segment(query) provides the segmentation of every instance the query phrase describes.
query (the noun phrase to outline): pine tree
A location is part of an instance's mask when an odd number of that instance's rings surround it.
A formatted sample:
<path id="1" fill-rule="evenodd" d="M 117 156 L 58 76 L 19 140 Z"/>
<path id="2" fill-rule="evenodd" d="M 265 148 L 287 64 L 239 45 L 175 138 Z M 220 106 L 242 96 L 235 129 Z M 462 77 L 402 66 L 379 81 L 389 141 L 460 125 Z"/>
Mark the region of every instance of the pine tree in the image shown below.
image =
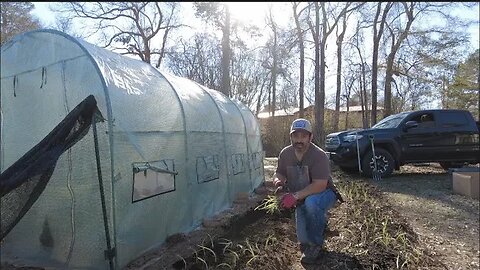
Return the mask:
<path id="1" fill-rule="evenodd" d="M 467 109 L 472 112 L 476 119 L 479 120 L 479 105 L 480 91 L 479 87 L 480 77 L 479 65 L 480 61 L 479 57 L 480 53 L 479 49 L 478 49 L 473 53 L 463 62 L 458 65 L 455 72 L 453 83 L 448 86 L 447 91 L 447 100 L 449 108 Z"/>

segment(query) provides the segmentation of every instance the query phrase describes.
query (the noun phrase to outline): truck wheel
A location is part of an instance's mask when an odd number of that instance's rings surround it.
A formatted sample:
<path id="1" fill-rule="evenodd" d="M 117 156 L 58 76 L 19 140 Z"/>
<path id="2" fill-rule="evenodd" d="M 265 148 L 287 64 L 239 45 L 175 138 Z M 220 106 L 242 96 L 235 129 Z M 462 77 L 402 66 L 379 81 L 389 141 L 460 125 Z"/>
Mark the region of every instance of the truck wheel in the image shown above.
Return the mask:
<path id="1" fill-rule="evenodd" d="M 445 170 L 449 170 L 449 168 L 459 168 L 463 167 L 464 163 L 462 162 L 439 162 L 440 166 Z"/>
<path id="2" fill-rule="evenodd" d="M 375 148 L 375 153 L 376 157 L 375 158 L 377 165 L 377 169 L 381 176 L 382 177 L 387 177 L 392 174 L 395 165 L 394 160 L 391 154 L 386 150 L 382 148 Z M 373 174 L 374 167 L 373 158 L 373 154 L 371 150 L 364 155 L 362 162 L 362 168 L 365 175 L 371 177 Z"/>

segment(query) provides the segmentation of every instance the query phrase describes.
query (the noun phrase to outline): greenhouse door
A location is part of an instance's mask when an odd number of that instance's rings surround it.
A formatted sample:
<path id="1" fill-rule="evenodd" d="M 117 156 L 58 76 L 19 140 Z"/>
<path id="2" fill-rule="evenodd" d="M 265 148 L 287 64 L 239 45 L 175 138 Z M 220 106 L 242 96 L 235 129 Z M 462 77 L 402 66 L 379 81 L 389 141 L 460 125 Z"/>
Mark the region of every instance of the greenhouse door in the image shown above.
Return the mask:
<path id="1" fill-rule="evenodd" d="M 62 154 L 77 142 L 82 139 L 89 129 L 93 119 L 100 114 L 97 108 L 95 98 L 90 95 L 69 113 L 45 138 L 25 154 L 21 158 L 0 174 L 0 189 L 2 213 L 0 232 L 0 240 L 4 238 L 15 226 L 29 210 L 44 190 L 55 168 L 57 161 Z"/>

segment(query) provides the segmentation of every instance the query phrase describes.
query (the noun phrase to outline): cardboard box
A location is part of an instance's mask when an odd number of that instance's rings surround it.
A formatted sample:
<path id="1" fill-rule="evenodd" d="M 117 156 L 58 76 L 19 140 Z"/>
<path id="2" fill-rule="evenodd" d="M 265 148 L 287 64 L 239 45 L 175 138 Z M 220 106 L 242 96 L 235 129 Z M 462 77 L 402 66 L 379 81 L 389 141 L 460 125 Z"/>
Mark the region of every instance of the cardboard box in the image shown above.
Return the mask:
<path id="1" fill-rule="evenodd" d="M 459 194 L 470 197 L 475 199 L 479 199 L 480 188 L 479 187 L 479 178 L 480 172 L 470 171 L 472 172 L 460 172 L 452 172 L 452 176 L 453 190 L 454 193 Z"/>

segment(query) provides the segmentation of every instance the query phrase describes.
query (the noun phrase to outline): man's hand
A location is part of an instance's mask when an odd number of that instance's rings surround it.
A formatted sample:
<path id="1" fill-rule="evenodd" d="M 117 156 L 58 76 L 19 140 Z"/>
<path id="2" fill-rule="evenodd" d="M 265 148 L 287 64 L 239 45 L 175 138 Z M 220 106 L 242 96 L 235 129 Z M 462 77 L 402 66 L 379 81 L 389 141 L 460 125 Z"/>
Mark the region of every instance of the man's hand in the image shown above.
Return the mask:
<path id="1" fill-rule="evenodd" d="M 273 181 L 273 183 L 275 187 L 279 187 L 283 186 L 283 184 L 281 180 L 277 178 L 276 177 Z"/>
<path id="2" fill-rule="evenodd" d="M 281 200 L 281 206 L 284 208 L 289 209 L 296 206 L 297 200 L 297 199 L 293 193 L 288 193 L 284 195 Z"/>
<path id="3" fill-rule="evenodd" d="M 283 191 L 283 184 L 281 180 L 277 178 L 276 177 L 273 181 L 274 188 L 275 186 L 276 188 L 274 192 L 274 194 L 278 194 L 276 193 Z"/>

